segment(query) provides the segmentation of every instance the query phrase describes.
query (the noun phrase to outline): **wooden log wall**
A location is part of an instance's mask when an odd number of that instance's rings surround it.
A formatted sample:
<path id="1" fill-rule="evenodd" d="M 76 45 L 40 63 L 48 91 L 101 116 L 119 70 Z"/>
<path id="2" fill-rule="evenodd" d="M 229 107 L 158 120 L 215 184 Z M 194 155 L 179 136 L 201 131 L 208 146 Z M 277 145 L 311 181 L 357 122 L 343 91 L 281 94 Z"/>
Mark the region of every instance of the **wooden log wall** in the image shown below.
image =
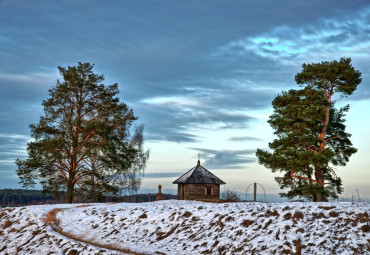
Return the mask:
<path id="1" fill-rule="evenodd" d="M 219 202 L 220 200 L 220 185 L 216 184 L 178 184 L 178 199 L 181 200 L 194 200 L 208 202 Z M 208 193 L 207 191 L 208 187 L 210 189 Z"/>

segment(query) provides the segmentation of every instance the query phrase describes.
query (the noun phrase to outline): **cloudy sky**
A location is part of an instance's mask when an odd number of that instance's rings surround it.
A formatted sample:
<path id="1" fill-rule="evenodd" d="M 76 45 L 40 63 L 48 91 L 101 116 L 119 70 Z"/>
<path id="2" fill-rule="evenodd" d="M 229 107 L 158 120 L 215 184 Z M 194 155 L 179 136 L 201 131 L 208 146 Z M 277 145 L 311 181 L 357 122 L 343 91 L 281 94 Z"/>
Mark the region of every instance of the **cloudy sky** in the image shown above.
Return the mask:
<path id="1" fill-rule="evenodd" d="M 12 188 L 19 187 L 14 159 L 26 157 L 26 144 L 30 139 L 29 124 L 37 122 L 42 112 L 41 101 L 48 97 L 48 91 L 60 78 L 56 66 L 74 66 L 78 61 L 95 63 L 95 73 L 105 74 L 105 84 L 119 83 L 120 98 L 131 107 L 139 118 L 137 124 L 145 124 L 145 145 L 151 152 L 150 160 L 143 180 L 143 189 L 153 189 L 161 183 L 165 190 L 177 188 L 171 182 L 196 164 L 199 152 L 202 165 L 212 171 L 227 183 L 226 187 L 243 193 L 249 184 L 257 182 L 263 185 L 267 193 L 279 192 L 272 173 L 256 162 L 255 152 L 257 148 L 267 148 L 274 137 L 266 121 L 272 112 L 271 102 L 281 91 L 298 87 L 293 80 L 303 63 L 337 60 L 341 57 L 351 57 L 354 67 L 362 72 L 363 82 L 351 97 L 343 100 L 339 104 L 351 103 L 351 108 L 347 117 L 348 131 L 353 134 L 352 141 L 359 150 L 346 167 L 336 168 L 342 178 L 345 190 L 343 195 L 350 195 L 357 189 L 363 197 L 370 197 L 370 164 L 368 158 L 370 154 L 370 120 L 369 116 L 370 102 L 370 5 L 367 1 L 323 0 L 303 1 L 290 0 L 282 1 L 268 0 L 244 1 L 171 1 L 167 0 L 129 1 L 22 1 L 0 0 L 0 188 Z"/>

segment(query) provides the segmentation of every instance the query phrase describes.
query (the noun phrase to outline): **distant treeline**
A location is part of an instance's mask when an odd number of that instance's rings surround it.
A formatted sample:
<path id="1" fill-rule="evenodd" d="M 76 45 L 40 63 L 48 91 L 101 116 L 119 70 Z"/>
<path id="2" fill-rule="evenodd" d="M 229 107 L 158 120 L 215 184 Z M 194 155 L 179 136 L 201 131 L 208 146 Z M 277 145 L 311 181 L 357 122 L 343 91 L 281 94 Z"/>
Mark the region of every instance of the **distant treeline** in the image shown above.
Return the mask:
<path id="1" fill-rule="evenodd" d="M 152 194 L 150 193 L 148 194 L 137 194 L 128 196 L 118 197 L 118 201 L 134 203 L 150 202 L 155 201 L 156 197 L 156 194 Z M 177 199 L 177 195 L 167 194 L 163 194 L 165 200 Z"/>
<path id="2" fill-rule="evenodd" d="M 64 203 L 63 198 L 44 193 L 40 190 L 11 189 L 0 189 L 0 197 L 1 207 L 16 206 L 32 205 L 39 204 L 47 204 Z M 135 203 L 150 202 L 155 201 L 156 194 L 138 194 L 123 196 L 110 196 L 102 199 L 98 202 L 126 202 Z M 75 203 L 86 202 L 92 202 L 85 198 L 77 196 Z M 175 199 L 178 197 L 175 195 L 167 194 L 163 194 L 165 200 Z"/>
<path id="3" fill-rule="evenodd" d="M 42 193 L 42 191 L 38 190 L 34 190 L 14 189 L 4 189 L 0 190 L 0 197 L 1 205 L 2 207 L 9 206 L 17 206 L 34 204 L 45 203 L 53 199 L 52 195 Z"/>

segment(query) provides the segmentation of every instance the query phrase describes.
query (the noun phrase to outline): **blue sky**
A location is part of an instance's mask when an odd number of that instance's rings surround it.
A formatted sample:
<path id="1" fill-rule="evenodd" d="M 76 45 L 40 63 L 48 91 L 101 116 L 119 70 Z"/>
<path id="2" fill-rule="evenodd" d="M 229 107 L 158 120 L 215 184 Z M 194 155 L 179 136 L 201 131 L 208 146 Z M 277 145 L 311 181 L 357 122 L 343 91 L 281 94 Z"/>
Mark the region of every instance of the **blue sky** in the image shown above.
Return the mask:
<path id="1" fill-rule="evenodd" d="M 143 181 L 143 188 L 151 189 L 161 184 L 166 189 L 175 189 L 172 183 L 181 173 L 195 166 L 199 152 L 202 164 L 226 182 L 228 188 L 243 192 L 249 184 L 256 181 L 264 186 L 268 194 L 279 192 L 272 173 L 256 163 L 255 152 L 257 148 L 266 148 L 273 138 L 272 131 L 266 121 L 272 112 L 271 100 L 283 90 L 298 88 L 294 81 L 295 74 L 301 70 L 302 63 L 329 61 L 343 57 L 351 57 L 354 67 L 362 72 L 363 82 L 352 96 L 339 102 L 351 104 L 347 126 L 354 144 L 359 150 L 346 167 L 336 168 L 343 181 L 344 195 L 351 195 L 357 188 L 362 196 L 370 197 L 370 164 L 368 160 L 370 139 L 370 121 L 368 115 L 370 104 L 369 72 L 370 68 L 370 4 L 365 1 L 167 1 L 13 1 L 1 0 L 0 5 L 0 139 L 0 188 L 19 187 L 14 159 L 26 157 L 26 145 L 30 138 L 28 125 L 37 122 L 42 112 L 41 101 L 48 97 L 48 91 L 60 77 L 56 67 L 77 65 L 77 61 L 95 63 L 95 72 L 105 74 L 105 84 L 119 83 L 120 98 L 131 107 L 139 118 L 137 124 L 145 124 L 145 146 L 152 151 Z"/>

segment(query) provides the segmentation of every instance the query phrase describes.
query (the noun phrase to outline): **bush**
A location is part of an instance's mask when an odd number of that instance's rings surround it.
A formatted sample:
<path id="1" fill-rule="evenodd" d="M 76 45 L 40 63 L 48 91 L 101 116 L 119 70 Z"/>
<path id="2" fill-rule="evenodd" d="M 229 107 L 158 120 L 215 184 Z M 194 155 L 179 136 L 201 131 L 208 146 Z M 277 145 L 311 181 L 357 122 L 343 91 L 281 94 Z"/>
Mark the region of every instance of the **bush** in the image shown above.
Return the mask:
<path id="1" fill-rule="evenodd" d="M 235 190 L 225 189 L 225 190 L 221 195 L 221 200 L 225 202 L 239 202 L 240 200 L 240 198 L 238 194 Z"/>

